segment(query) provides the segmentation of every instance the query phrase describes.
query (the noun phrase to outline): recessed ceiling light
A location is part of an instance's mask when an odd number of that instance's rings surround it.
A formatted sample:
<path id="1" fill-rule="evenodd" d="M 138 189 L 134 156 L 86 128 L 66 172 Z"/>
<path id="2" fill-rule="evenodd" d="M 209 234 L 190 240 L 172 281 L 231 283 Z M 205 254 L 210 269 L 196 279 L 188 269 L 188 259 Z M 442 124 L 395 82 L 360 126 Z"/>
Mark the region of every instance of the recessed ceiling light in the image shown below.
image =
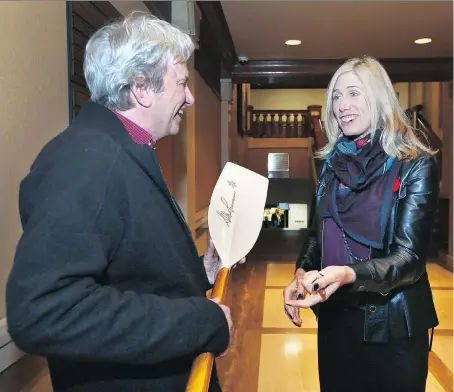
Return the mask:
<path id="1" fill-rule="evenodd" d="M 430 38 L 419 38 L 421 39 L 416 39 L 414 42 L 417 44 L 426 44 L 432 42 L 432 39 Z"/>
<path id="2" fill-rule="evenodd" d="M 292 46 L 300 45 L 302 41 L 298 40 L 290 39 L 292 40 L 288 40 L 284 43 L 287 45 Z"/>

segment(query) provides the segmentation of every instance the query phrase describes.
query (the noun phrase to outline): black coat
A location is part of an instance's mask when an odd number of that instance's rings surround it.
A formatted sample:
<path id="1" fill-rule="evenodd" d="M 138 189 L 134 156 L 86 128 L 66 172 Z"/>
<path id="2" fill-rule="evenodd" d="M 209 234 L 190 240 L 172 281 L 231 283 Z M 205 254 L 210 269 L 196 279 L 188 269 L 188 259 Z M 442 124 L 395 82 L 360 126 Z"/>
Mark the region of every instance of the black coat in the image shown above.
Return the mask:
<path id="1" fill-rule="evenodd" d="M 20 188 L 20 208 L 23 230 L 7 285 L 7 316 L 9 333 L 18 347 L 29 353 L 47 357 L 55 392 L 184 391 L 192 362 L 199 352 L 221 353 L 227 348 L 229 339 L 228 325 L 220 307 L 204 297 L 209 284 L 190 232 L 180 211 L 169 192 L 153 150 L 148 146 L 135 144 L 117 117 L 109 109 L 88 102 L 73 123 L 42 150 Z"/>
<path id="2" fill-rule="evenodd" d="M 438 202 L 439 188 L 437 163 L 433 157 L 422 157 L 414 161 L 405 160 L 400 171 L 400 190 L 394 194 L 392 213 L 387 224 L 386 238 L 392 238 L 390 245 L 383 251 L 373 250 L 371 260 L 348 265 L 356 272 L 356 281 L 352 284 L 343 286 L 326 302 L 326 306 L 333 304 L 363 307 L 365 311 L 364 340 L 370 342 L 386 342 L 392 337 L 396 338 L 414 335 L 439 325 L 426 270 L 427 254 L 434 216 Z M 303 245 L 296 267 L 306 271 L 323 269 L 323 256 L 321 250 L 321 238 L 322 230 L 320 217 L 315 214 L 310 232 Z M 317 204 L 325 191 L 326 184 L 323 169 L 317 190 Z"/>

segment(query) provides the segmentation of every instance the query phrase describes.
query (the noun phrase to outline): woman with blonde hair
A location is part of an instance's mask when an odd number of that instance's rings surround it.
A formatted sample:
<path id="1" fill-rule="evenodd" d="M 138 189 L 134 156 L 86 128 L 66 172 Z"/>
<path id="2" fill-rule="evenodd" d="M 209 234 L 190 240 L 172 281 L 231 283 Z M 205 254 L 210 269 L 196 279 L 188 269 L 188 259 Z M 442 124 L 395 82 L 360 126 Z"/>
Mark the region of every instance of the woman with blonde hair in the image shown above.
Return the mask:
<path id="1" fill-rule="evenodd" d="M 318 155 L 326 160 L 322 170 L 316 196 L 316 212 L 311 229 L 304 243 L 298 259 L 294 278 L 284 291 L 285 312 L 295 325 L 302 326 L 299 309 L 311 307 L 316 313 L 318 320 L 318 355 L 321 392 L 360 391 L 395 392 L 402 391 L 421 392 L 425 390 L 430 342 L 428 330 L 433 329 L 438 323 L 426 269 L 427 249 L 439 192 L 438 170 L 433 151 L 419 140 L 400 106 L 389 77 L 379 61 L 367 56 L 348 60 L 336 71 L 328 87 L 325 124 L 328 142 Z"/>

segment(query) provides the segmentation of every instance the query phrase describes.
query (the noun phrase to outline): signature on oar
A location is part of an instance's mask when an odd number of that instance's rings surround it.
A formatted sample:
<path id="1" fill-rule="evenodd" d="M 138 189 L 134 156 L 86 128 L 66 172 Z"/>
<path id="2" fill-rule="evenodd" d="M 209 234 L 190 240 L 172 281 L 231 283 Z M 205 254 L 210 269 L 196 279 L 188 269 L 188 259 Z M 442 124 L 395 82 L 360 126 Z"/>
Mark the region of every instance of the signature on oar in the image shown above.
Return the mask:
<path id="1" fill-rule="evenodd" d="M 221 201 L 224 205 L 226 207 L 226 211 L 221 211 L 217 210 L 217 212 L 225 222 L 228 227 L 232 221 L 232 216 L 234 212 L 234 207 L 236 196 L 236 192 L 234 189 L 232 199 L 230 205 L 229 204 L 225 197 L 220 197 Z M 238 187 L 234 181 L 227 181 L 230 187 L 234 188 Z"/>

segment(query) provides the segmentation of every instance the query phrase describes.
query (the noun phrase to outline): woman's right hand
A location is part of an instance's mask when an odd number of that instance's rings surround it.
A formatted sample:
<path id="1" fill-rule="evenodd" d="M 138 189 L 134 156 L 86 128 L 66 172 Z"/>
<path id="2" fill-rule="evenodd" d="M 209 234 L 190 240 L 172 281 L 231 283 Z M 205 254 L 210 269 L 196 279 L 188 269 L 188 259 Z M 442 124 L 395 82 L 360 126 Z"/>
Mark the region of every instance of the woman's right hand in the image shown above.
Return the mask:
<path id="1" fill-rule="evenodd" d="M 313 281 L 322 276 L 319 272 L 315 270 L 306 272 L 302 269 L 297 269 L 294 278 L 284 290 L 283 292 L 284 300 L 284 306 L 285 312 L 294 325 L 301 327 L 302 323 L 300 316 L 300 308 L 295 307 L 287 305 L 288 301 L 300 299 L 304 299 L 307 294 L 313 292 Z"/>

